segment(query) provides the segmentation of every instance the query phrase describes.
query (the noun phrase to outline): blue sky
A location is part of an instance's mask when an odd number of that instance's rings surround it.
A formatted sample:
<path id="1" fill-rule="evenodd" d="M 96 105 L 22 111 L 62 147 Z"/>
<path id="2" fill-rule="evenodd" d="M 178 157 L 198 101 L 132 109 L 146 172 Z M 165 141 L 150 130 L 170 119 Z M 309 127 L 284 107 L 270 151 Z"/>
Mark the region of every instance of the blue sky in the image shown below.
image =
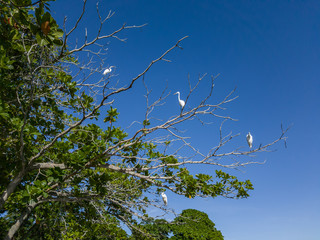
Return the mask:
<path id="1" fill-rule="evenodd" d="M 220 99 L 235 87 L 238 99 L 228 105 L 226 113 L 240 121 L 227 123 L 225 133 L 231 131 L 242 134 L 234 144 L 246 146 L 245 135 L 250 130 L 256 144 L 268 142 L 279 136 L 281 122 L 285 126 L 293 125 L 288 133 L 287 148 L 280 144 L 275 147 L 278 151 L 256 156 L 259 161 L 267 160 L 266 164 L 246 167 L 240 171 L 230 171 L 241 179 L 249 179 L 253 182 L 255 190 L 251 192 L 251 197 L 243 200 L 233 200 L 221 198 L 211 199 L 186 199 L 167 192 L 170 207 L 178 211 L 189 208 L 193 208 L 206 212 L 223 234 L 226 240 L 268 240 L 272 239 L 291 240 L 320 240 L 319 226 L 320 222 L 320 126 L 320 1 L 314 1 L 181 1 L 160 0 L 156 1 L 120 1 L 100 1 L 100 9 L 105 15 L 110 9 L 116 13 L 102 31 L 108 33 L 125 22 L 130 25 L 149 24 L 142 29 L 130 30 L 120 35 L 128 39 L 126 44 L 112 39 L 108 47 L 107 64 L 116 66 L 117 79 L 124 84 L 144 69 L 151 60 L 156 58 L 183 36 L 190 36 L 182 42 L 183 50 L 177 49 L 168 56 L 172 63 L 161 62 L 146 75 L 146 82 L 153 91 L 154 97 L 158 96 L 168 82 L 168 90 L 172 93 L 180 90 L 183 99 L 188 89 L 187 75 L 194 84 L 199 74 L 220 75 L 216 81 L 213 101 Z M 141 120 L 145 106 L 143 87 L 141 82 L 124 97 L 117 100 L 115 105 L 120 111 L 119 122 L 126 125 L 130 120 Z M 216 144 L 215 139 L 218 126 L 214 124 L 208 128 L 202 128 L 200 124 L 189 125 L 186 133 L 192 137 L 192 142 L 203 151 Z M 73 23 L 81 10 L 80 0 L 64 1 L 52 2 L 52 13 L 61 25 L 64 14 L 68 16 L 68 24 Z M 94 1 L 89 0 L 87 15 L 75 37 L 79 37 L 87 26 L 89 37 L 97 27 Z M 178 109 L 177 98 L 171 94 L 167 99 L 164 107 L 159 108 L 158 114 L 172 114 Z M 209 76 L 206 83 L 199 86 L 197 97 L 208 90 Z"/>

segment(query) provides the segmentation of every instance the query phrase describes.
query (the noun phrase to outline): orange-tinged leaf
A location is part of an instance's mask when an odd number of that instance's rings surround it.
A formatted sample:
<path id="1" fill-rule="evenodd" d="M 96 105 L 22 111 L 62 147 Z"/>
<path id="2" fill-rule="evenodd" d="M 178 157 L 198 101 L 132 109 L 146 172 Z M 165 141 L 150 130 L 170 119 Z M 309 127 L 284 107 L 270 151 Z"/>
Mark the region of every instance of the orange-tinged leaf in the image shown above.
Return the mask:
<path id="1" fill-rule="evenodd" d="M 50 28 L 49 21 L 46 21 L 41 24 L 41 28 L 42 32 L 46 35 L 48 35 L 49 31 L 50 33 Z"/>

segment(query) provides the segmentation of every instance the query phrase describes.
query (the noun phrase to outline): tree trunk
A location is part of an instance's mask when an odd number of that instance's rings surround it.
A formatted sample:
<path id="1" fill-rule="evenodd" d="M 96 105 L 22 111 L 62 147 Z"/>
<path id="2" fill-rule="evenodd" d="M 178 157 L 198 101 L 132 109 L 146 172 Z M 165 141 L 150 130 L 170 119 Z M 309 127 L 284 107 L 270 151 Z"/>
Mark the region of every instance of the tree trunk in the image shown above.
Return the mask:
<path id="1" fill-rule="evenodd" d="M 25 174 L 25 171 L 20 171 L 18 175 L 13 179 L 8 186 L 7 189 L 5 189 L 1 196 L 0 201 L 0 210 L 3 209 L 3 206 L 9 197 L 15 190 L 18 185 L 19 185 L 23 178 Z"/>
<path id="2" fill-rule="evenodd" d="M 36 207 L 37 203 L 34 203 L 29 205 L 24 213 L 22 213 L 22 214 L 16 222 L 10 229 L 7 234 L 4 238 L 4 240 L 12 240 L 14 236 L 21 226 L 23 222 L 23 221 L 27 219 L 29 215 L 35 207 Z"/>

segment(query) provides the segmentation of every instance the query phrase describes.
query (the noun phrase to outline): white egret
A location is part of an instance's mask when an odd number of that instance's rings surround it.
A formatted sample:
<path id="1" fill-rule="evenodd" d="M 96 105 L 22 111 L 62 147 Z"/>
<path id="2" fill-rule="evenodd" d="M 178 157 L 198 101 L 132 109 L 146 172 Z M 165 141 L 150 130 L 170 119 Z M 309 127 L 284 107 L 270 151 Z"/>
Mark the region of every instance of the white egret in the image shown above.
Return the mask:
<path id="1" fill-rule="evenodd" d="M 106 75 L 112 71 L 112 68 L 116 67 L 114 66 L 110 66 L 109 68 L 105 69 L 105 72 L 104 70 L 103 75 Z"/>
<path id="2" fill-rule="evenodd" d="M 180 99 L 180 92 L 179 91 L 177 92 L 173 95 L 178 94 L 178 98 L 179 104 L 181 107 L 182 109 L 185 105 L 185 101 Z"/>
<path id="3" fill-rule="evenodd" d="M 164 204 L 167 205 L 168 201 L 166 194 L 163 192 L 161 194 Z"/>
<path id="4" fill-rule="evenodd" d="M 246 136 L 247 142 L 250 148 L 252 148 L 253 138 L 251 134 L 250 135 L 250 131 Z"/>

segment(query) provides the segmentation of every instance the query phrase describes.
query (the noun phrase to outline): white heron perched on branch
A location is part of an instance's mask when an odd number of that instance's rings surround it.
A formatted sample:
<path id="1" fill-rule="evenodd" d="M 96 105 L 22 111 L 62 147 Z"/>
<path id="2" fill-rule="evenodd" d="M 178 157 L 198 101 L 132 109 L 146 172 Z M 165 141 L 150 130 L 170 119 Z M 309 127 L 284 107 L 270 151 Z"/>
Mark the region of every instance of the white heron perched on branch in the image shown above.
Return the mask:
<path id="1" fill-rule="evenodd" d="M 114 66 L 110 66 L 110 67 L 104 70 L 103 75 L 106 75 L 112 71 L 112 68 L 116 67 Z"/>
<path id="2" fill-rule="evenodd" d="M 168 201 L 166 194 L 163 192 L 161 194 L 164 204 L 167 205 Z"/>
<path id="3" fill-rule="evenodd" d="M 177 92 L 173 95 L 178 94 L 178 98 L 179 104 L 181 108 L 182 109 L 185 105 L 185 101 L 180 99 L 180 92 L 179 91 Z"/>
<path id="4" fill-rule="evenodd" d="M 248 134 L 246 136 L 247 142 L 250 148 L 252 148 L 253 138 L 251 134 L 250 133 L 249 131 Z"/>

